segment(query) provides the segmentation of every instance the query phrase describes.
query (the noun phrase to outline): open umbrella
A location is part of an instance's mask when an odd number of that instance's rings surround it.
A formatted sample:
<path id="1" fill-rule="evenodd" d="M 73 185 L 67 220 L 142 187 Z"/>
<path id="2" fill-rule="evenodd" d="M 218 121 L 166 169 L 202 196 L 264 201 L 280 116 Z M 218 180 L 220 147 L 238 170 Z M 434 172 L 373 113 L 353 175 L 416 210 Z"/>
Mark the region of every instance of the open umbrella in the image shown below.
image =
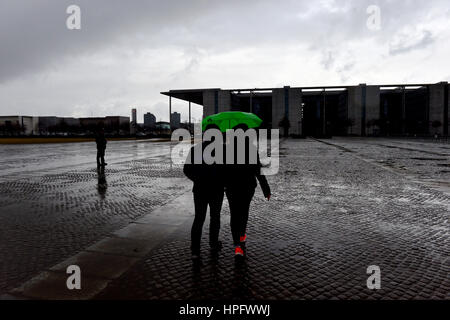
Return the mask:
<path id="1" fill-rule="evenodd" d="M 228 130 L 232 129 L 238 125 L 244 124 L 249 128 L 258 128 L 263 121 L 257 116 L 255 114 L 242 112 L 223 112 L 218 114 L 217 114 L 206 117 L 202 122 L 202 130 L 205 131 L 208 125 L 214 125 L 218 126 L 221 132 L 225 132 Z"/>

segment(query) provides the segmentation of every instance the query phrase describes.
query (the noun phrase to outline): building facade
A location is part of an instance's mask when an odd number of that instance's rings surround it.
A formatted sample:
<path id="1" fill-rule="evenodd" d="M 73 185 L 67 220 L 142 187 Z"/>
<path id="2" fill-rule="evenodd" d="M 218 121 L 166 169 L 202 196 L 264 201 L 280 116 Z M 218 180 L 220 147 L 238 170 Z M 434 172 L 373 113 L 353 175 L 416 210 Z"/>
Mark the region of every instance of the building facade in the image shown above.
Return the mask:
<path id="1" fill-rule="evenodd" d="M 433 84 L 359 85 L 355 86 L 291 87 L 260 89 L 241 89 L 223 90 L 218 88 L 193 90 L 173 90 L 161 93 L 171 98 L 176 98 L 203 106 L 203 115 L 207 116 L 225 111 L 240 111 L 256 113 L 263 121 L 263 128 L 283 129 L 288 128 L 289 135 L 298 136 L 321 136 L 344 135 L 367 136 L 425 136 L 429 135 L 448 136 L 450 127 L 449 118 L 449 85 L 447 81 Z"/>
<path id="2" fill-rule="evenodd" d="M 172 128 L 172 129 L 176 129 L 180 128 L 181 122 L 181 114 L 177 112 L 173 112 L 171 115 L 170 124 Z"/>
<path id="3" fill-rule="evenodd" d="M 34 118 L 29 116 L 0 116 L 0 135 L 33 135 L 37 131 L 36 122 Z"/>
<path id="4" fill-rule="evenodd" d="M 131 111 L 131 115 L 130 132 L 131 134 L 135 134 L 136 133 L 137 125 L 137 109 L 135 108 L 134 107 Z"/>
<path id="5" fill-rule="evenodd" d="M 130 133 L 130 117 L 112 116 L 108 116 L 106 117 L 95 117 L 81 118 L 79 119 L 81 127 L 83 132 L 94 133 L 99 127 L 103 128 L 106 134 L 121 135 L 126 135 Z"/>
<path id="6" fill-rule="evenodd" d="M 149 112 L 145 114 L 144 115 L 144 128 L 149 129 L 155 129 L 156 125 L 156 116 Z"/>
<path id="7" fill-rule="evenodd" d="M 130 117 L 125 117 L 117 116 L 81 118 L 66 117 L 44 116 L 33 117 L 25 116 L 0 116 L 0 135 L 7 136 L 30 135 L 62 135 L 85 134 L 92 134 L 101 127 L 105 130 L 105 133 L 115 135 L 128 135 L 130 128 Z"/>
<path id="8" fill-rule="evenodd" d="M 161 136 L 165 136 L 165 135 L 169 136 L 171 132 L 171 128 L 170 123 L 161 121 L 159 122 L 157 122 L 155 126 L 156 132 L 157 134 Z"/>

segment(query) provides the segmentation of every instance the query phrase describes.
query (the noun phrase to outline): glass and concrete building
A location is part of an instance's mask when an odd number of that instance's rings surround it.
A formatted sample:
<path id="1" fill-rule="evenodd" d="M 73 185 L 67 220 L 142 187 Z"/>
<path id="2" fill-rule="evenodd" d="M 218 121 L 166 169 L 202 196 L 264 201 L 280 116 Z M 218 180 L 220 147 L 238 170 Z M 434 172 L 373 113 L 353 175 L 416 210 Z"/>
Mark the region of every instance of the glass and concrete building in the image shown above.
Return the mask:
<path id="1" fill-rule="evenodd" d="M 263 127 L 270 128 L 288 129 L 289 135 L 300 136 L 318 136 L 347 135 L 366 136 L 370 135 L 391 136 L 437 135 L 442 136 L 448 136 L 450 127 L 449 120 L 449 82 L 443 82 L 432 84 L 402 84 L 339 86 L 293 87 L 253 89 L 228 89 L 224 90 L 219 88 L 191 90 L 172 90 L 161 93 L 169 97 L 169 109 L 171 105 L 171 99 L 175 98 L 187 101 L 191 109 L 191 103 L 203 106 L 203 117 L 226 111 L 242 111 L 255 113 L 263 119 Z"/>

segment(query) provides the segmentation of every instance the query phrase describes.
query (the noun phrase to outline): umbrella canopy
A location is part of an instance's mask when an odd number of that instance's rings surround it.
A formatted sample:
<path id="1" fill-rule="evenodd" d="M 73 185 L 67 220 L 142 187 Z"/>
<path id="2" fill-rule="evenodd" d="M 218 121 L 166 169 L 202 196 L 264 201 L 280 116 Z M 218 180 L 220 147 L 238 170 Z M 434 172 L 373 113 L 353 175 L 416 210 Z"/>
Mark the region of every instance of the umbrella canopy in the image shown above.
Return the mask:
<path id="1" fill-rule="evenodd" d="M 244 124 L 249 128 L 257 128 L 261 125 L 263 121 L 257 116 L 255 114 L 242 112 L 224 112 L 217 114 L 206 117 L 202 122 L 202 130 L 205 131 L 208 125 L 214 125 L 218 126 L 221 132 L 225 132 L 228 130 L 232 129 L 238 125 Z"/>

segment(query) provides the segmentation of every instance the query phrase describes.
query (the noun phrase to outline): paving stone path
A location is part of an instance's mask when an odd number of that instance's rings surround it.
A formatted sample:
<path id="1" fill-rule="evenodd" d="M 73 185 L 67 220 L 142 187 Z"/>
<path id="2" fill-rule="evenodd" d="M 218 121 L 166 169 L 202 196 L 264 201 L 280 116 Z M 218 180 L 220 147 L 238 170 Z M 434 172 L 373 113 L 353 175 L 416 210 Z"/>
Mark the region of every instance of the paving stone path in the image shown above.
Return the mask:
<path id="1" fill-rule="evenodd" d="M 226 246 L 218 257 L 210 256 L 206 244 L 203 249 L 203 266 L 195 269 L 189 259 L 189 221 L 176 232 L 172 240 L 164 243 L 120 278 L 112 282 L 97 299 L 190 299 L 194 300 L 249 299 L 450 299 L 450 195 L 419 181 L 417 175 L 427 175 L 444 182 L 443 175 L 435 174 L 443 167 L 430 165 L 415 167 L 416 160 L 406 161 L 405 157 L 430 157 L 429 152 L 441 153 L 440 163 L 449 163 L 449 151 L 429 144 L 413 154 L 409 151 L 378 146 L 379 141 L 337 139 L 329 141 L 286 141 L 281 148 L 281 172 L 276 176 L 268 178 L 275 196 L 267 203 L 259 190 L 252 205 L 249 228 L 248 256 L 244 264 L 234 264 L 229 227 L 229 206 L 224 207 L 222 237 Z M 367 268 L 370 264 L 381 267 L 382 280 L 381 291 L 367 290 Z M 413 163 L 406 169 L 401 169 L 405 161 Z M 392 158 L 388 167 L 380 160 Z"/>
<path id="2" fill-rule="evenodd" d="M 180 169 L 169 165 L 168 151 L 162 145 L 159 156 L 150 156 L 153 151 L 143 146 L 137 161 L 118 157 L 107 171 L 107 194 L 102 196 L 95 169 L 79 166 L 54 172 L 35 174 L 33 179 L 5 180 L 0 185 L 1 229 L 0 254 L 1 258 L 0 293 L 4 293 L 37 275 L 47 280 L 46 272 L 62 271 L 61 261 L 72 261 L 77 254 L 79 261 L 88 261 L 93 295 L 73 294 L 69 298 L 119 299 L 270 299 L 450 299 L 450 211 L 449 180 L 450 150 L 447 145 L 405 140 L 381 139 L 338 139 L 329 140 L 288 140 L 282 143 L 279 175 L 268 177 L 274 195 L 270 202 L 265 201 L 259 189 L 252 204 L 248 232 L 248 255 L 244 263 L 235 264 L 229 228 L 229 209 L 226 201 L 223 209 L 221 237 L 225 245 L 218 257 L 209 253 L 205 228 L 202 267 L 196 268 L 190 260 L 189 237 L 193 206 L 189 186 Z M 376 265 L 381 268 L 381 290 L 373 291 L 366 288 L 367 266 Z M 133 246 L 152 236 L 152 246 L 142 254 L 129 254 L 126 239 L 133 239 Z M 14 293 L 18 297 L 39 298 L 39 290 L 46 287 L 29 283 Z M 120 271 L 100 267 L 106 261 L 116 261 Z M 42 298 L 55 298 L 49 291 Z"/>

